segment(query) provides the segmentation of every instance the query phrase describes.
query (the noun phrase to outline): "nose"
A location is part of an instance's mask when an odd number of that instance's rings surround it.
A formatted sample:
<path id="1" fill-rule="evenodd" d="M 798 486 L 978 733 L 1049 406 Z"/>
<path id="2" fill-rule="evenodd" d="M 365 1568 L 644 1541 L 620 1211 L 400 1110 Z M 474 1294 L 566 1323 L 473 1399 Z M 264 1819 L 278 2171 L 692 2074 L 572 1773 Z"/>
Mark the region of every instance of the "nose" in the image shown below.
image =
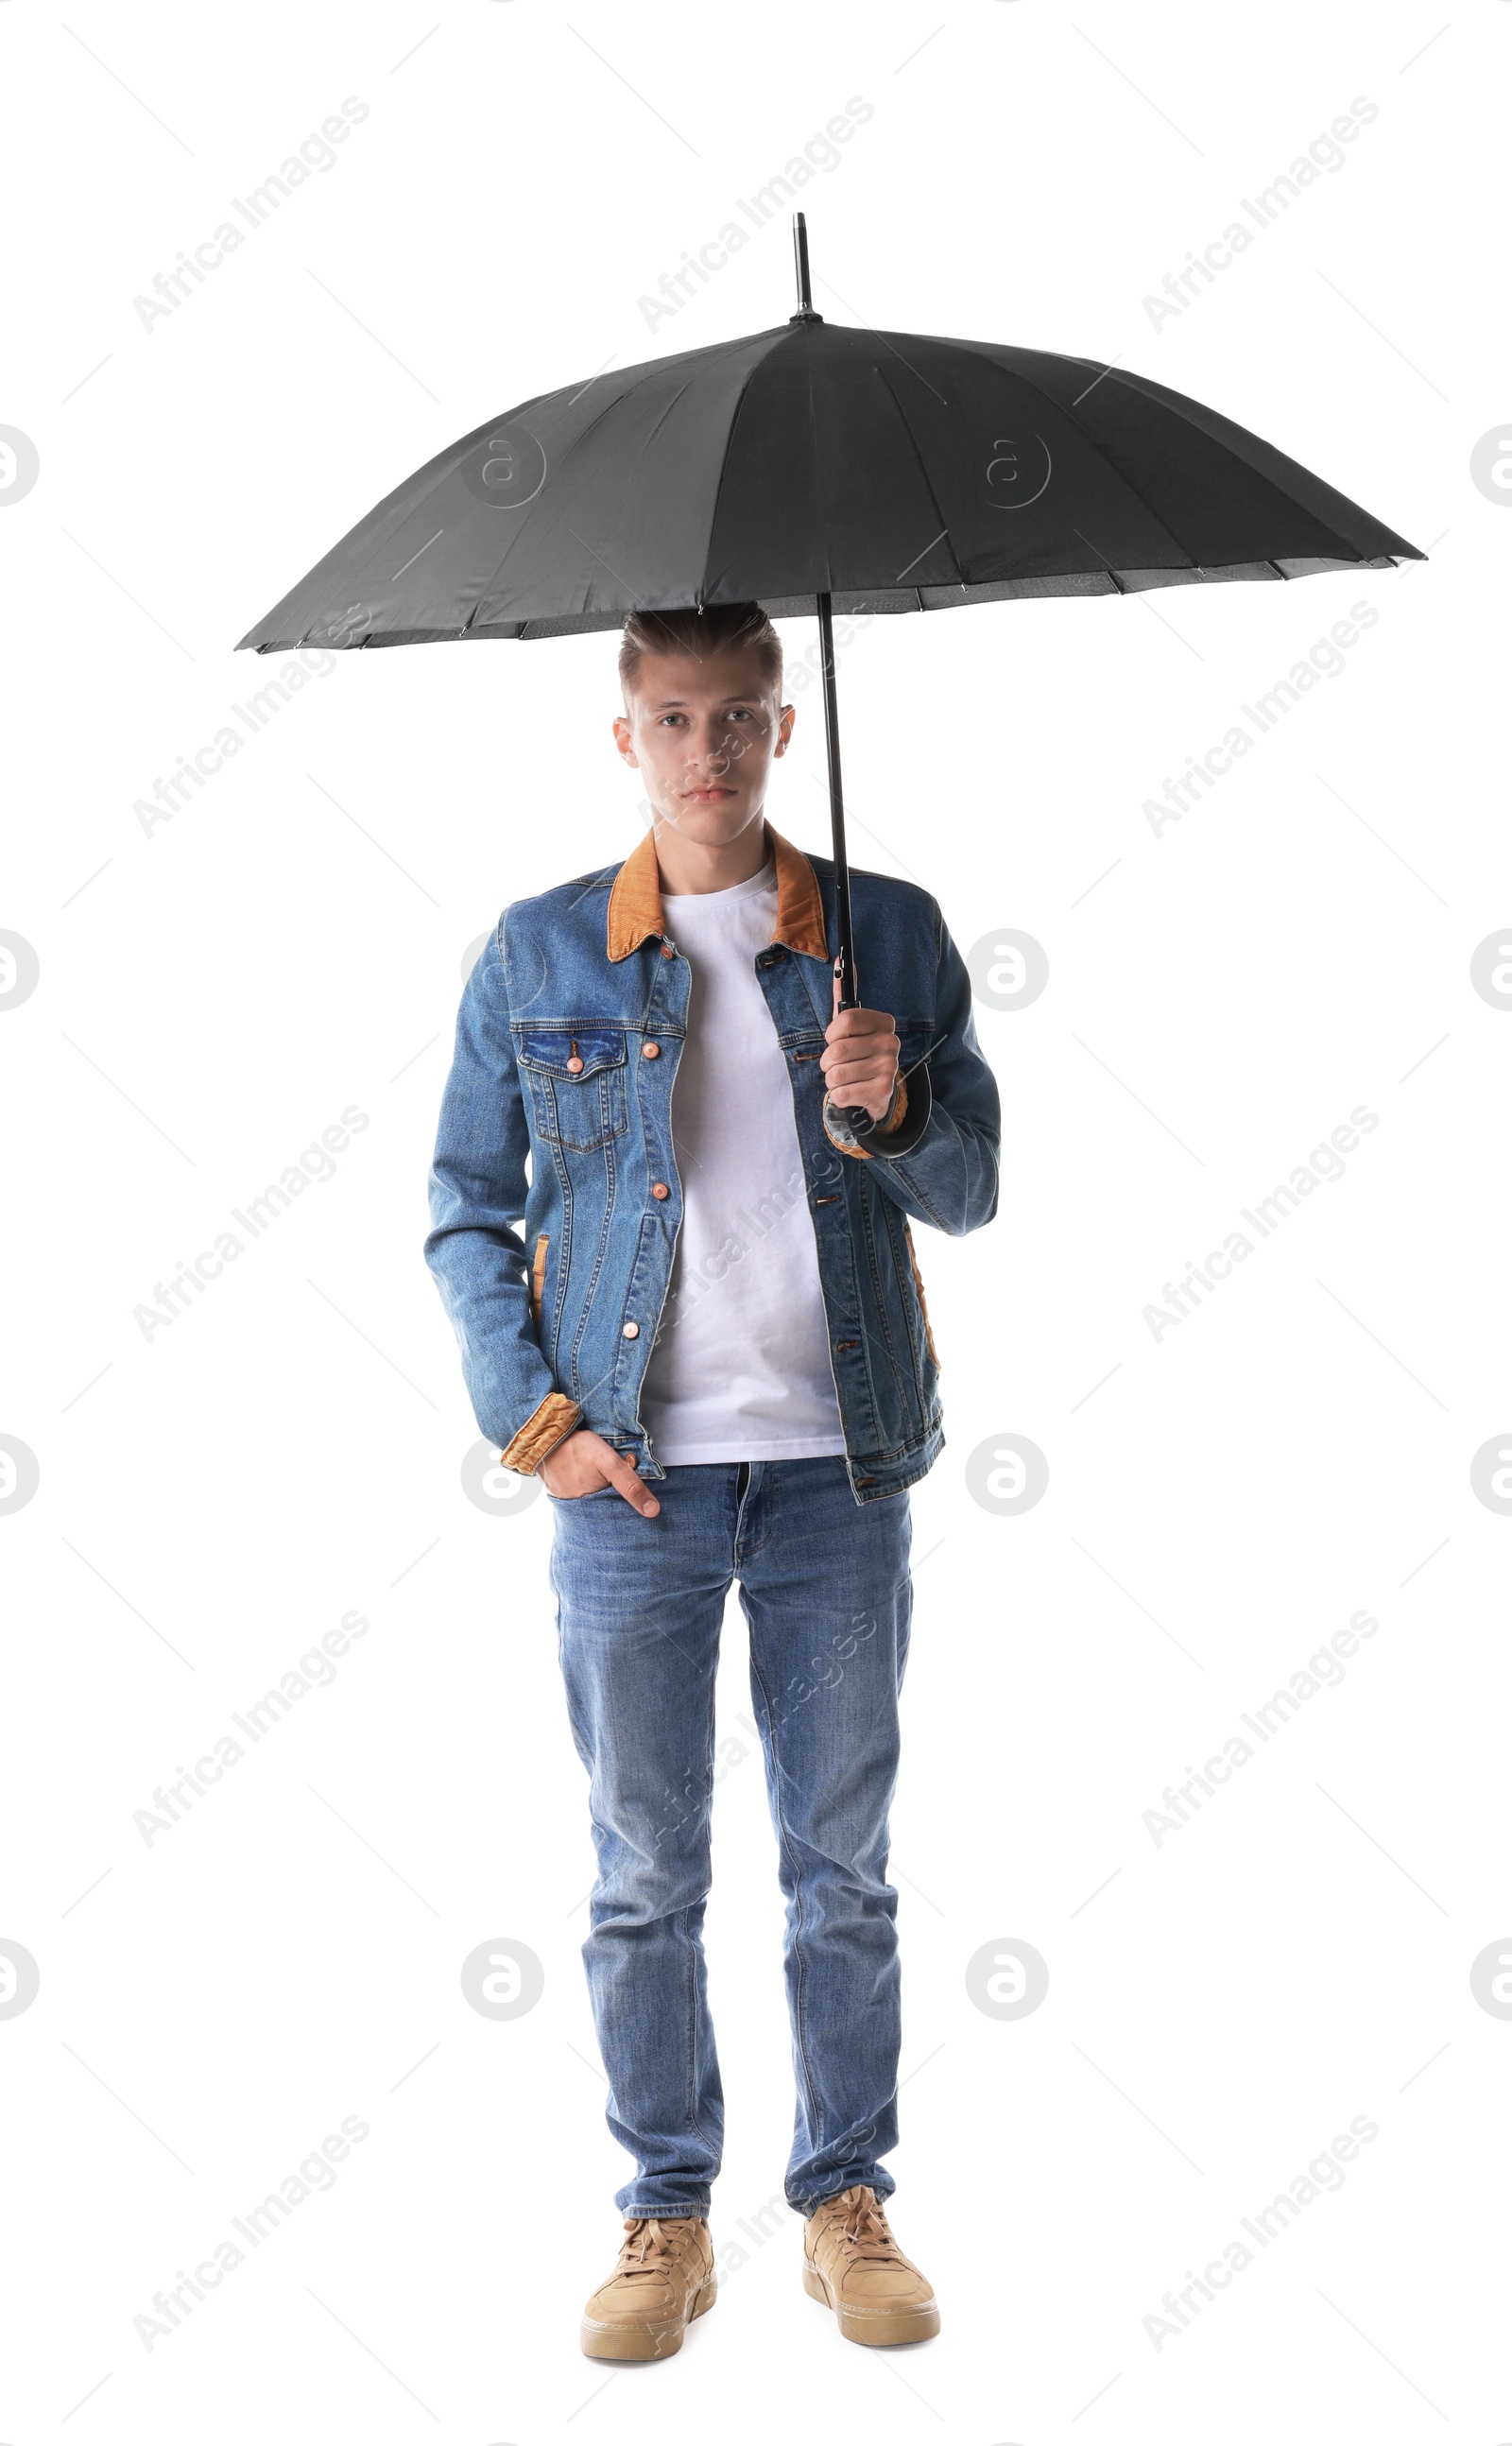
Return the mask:
<path id="1" fill-rule="evenodd" d="M 710 723 L 696 733 L 689 761 L 694 766 L 706 768 L 714 778 L 722 779 L 732 761 L 733 738 L 726 726 L 717 723 Z"/>

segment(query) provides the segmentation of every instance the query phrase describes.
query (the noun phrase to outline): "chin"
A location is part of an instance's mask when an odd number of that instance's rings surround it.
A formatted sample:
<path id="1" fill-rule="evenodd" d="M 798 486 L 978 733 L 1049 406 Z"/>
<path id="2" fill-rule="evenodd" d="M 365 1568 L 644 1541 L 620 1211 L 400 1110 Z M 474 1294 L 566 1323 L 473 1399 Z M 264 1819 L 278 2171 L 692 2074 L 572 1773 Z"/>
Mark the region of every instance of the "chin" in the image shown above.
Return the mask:
<path id="1" fill-rule="evenodd" d="M 683 802 L 677 819 L 679 829 L 689 836 L 712 844 L 723 844 L 738 837 L 747 827 L 752 818 L 736 799 L 709 802 Z"/>

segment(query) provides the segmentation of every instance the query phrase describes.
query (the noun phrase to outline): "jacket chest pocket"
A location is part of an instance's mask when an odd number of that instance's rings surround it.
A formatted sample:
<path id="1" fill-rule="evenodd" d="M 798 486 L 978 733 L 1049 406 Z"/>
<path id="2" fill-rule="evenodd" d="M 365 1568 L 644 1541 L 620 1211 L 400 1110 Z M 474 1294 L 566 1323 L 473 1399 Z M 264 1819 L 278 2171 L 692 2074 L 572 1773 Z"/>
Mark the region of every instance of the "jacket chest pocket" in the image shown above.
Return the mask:
<path id="1" fill-rule="evenodd" d="M 584 1025 L 573 1029 L 521 1029 L 518 1036 L 518 1060 L 522 1073 L 529 1078 L 535 1136 L 577 1152 L 599 1148 L 626 1130 L 625 1067 L 626 1044 L 625 1029 Z"/>

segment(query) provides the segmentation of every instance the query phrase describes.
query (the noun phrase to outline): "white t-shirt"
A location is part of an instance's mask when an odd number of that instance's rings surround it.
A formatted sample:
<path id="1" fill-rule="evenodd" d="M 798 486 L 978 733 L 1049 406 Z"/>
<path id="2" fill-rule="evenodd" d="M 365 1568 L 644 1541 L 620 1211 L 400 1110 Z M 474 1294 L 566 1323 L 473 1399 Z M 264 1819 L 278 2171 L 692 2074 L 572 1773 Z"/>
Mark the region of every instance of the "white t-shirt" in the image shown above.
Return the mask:
<path id="1" fill-rule="evenodd" d="M 669 1291 L 643 1393 L 643 1414 L 657 1458 L 667 1465 L 842 1455 L 846 1449 L 830 1362 L 828 1328 L 786 1059 L 754 968 L 754 959 L 774 938 L 777 900 L 775 860 L 760 875 L 710 894 L 663 895 L 666 931 L 692 970 L 687 1032 L 673 1090 L 672 1128 L 684 1210 Z"/>

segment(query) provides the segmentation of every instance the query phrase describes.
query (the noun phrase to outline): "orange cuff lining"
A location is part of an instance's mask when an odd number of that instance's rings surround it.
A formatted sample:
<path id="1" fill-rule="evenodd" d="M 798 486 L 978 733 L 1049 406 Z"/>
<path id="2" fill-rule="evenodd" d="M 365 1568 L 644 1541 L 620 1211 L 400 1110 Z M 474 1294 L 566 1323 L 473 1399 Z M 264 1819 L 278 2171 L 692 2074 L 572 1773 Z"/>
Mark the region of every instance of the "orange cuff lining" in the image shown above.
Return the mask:
<path id="1" fill-rule="evenodd" d="M 527 1477 L 535 1474 L 541 1461 L 579 1424 L 583 1415 L 581 1406 L 566 1395 L 554 1390 L 547 1395 L 499 1457 L 502 1465 Z"/>

